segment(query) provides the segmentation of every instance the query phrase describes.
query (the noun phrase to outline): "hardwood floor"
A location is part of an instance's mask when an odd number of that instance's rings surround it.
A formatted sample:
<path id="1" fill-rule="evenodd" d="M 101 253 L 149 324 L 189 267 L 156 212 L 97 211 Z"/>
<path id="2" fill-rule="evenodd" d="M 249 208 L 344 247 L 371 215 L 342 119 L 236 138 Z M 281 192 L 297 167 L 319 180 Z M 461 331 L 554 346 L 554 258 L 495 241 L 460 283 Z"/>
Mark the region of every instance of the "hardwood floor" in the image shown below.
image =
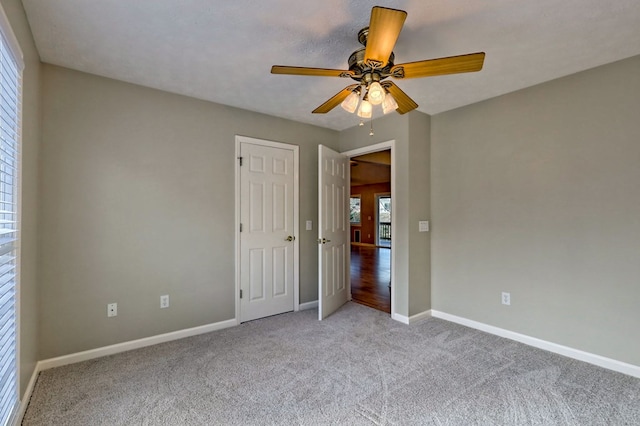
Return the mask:
<path id="1" fill-rule="evenodd" d="M 391 254 L 391 249 L 387 248 L 360 246 L 351 246 L 351 285 L 352 301 L 389 313 L 391 312 L 390 276 Z"/>

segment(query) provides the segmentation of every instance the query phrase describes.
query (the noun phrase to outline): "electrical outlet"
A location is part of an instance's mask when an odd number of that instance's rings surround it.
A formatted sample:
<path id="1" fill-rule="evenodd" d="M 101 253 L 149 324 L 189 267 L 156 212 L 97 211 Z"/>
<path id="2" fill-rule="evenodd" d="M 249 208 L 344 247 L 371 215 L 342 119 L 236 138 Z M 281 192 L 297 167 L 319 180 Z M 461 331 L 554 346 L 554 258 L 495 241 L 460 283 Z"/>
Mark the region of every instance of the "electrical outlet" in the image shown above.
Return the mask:
<path id="1" fill-rule="evenodd" d="M 109 303 L 107 306 L 107 317 L 113 317 L 117 316 L 117 303 Z"/>
<path id="2" fill-rule="evenodd" d="M 502 304 L 506 305 L 510 305 L 510 293 L 506 292 L 502 292 Z"/>
<path id="3" fill-rule="evenodd" d="M 160 308 L 168 308 L 169 306 L 169 295 L 164 295 L 160 296 Z"/>

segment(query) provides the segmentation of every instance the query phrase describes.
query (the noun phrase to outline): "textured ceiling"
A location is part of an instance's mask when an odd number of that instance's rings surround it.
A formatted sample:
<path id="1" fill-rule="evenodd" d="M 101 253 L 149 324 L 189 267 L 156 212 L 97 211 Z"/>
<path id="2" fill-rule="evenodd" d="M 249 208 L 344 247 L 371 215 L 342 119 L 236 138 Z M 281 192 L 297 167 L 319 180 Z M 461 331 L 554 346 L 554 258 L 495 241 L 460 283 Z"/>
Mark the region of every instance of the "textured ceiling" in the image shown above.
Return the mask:
<path id="1" fill-rule="evenodd" d="M 272 64 L 347 69 L 347 56 L 360 47 L 356 33 L 368 24 L 371 7 L 377 5 L 407 10 L 408 16 L 394 51 L 398 63 L 483 51 L 486 55 L 484 68 L 481 72 L 408 80 L 394 81 L 421 106 L 417 110 L 430 114 L 446 111 L 597 66 L 640 54 L 640 0 L 431 0 L 380 1 L 330 0 L 311 2 L 296 0 L 245 0 L 223 1 L 199 0 L 23 0 L 27 14 L 42 61 L 98 75 L 333 129 L 341 130 L 357 124 L 357 118 L 338 107 L 326 115 L 310 114 L 313 109 L 351 83 L 350 79 L 300 76 L 270 75 Z"/>

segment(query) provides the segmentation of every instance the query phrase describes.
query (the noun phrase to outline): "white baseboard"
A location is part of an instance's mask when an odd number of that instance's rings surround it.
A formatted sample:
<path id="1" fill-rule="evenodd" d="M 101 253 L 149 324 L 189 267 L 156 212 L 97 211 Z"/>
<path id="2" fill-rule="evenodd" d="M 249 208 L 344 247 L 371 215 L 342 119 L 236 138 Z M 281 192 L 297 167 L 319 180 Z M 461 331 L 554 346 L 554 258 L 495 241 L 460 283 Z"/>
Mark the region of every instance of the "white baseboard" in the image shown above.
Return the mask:
<path id="1" fill-rule="evenodd" d="M 299 310 L 306 310 L 318 308 L 318 300 L 314 300 L 316 301 L 307 302 L 299 304 Z"/>
<path id="2" fill-rule="evenodd" d="M 392 319 L 400 322 L 404 324 L 409 324 L 409 317 L 400 314 L 394 313 L 393 312 L 391 316 L 392 318 Z"/>
<path id="3" fill-rule="evenodd" d="M 432 310 L 427 310 L 413 315 L 409 317 L 396 313 L 392 314 L 392 319 L 400 322 L 406 324 L 412 324 L 432 316 Z"/>
<path id="4" fill-rule="evenodd" d="M 640 378 L 640 366 L 633 365 L 609 358 L 543 340 L 486 324 L 438 311 L 432 309 L 431 314 L 433 317 L 442 319 L 512 340 L 578 360 L 611 370 L 635 377 Z"/>
<path id="5" fill-rule="evenodd" d="M 41 370 L 38 369 L 38 363 L 34 368 L 33 372 L 20 402 L 19 408 L 13 424 L 15 426 L 21 425 L 25 413 L 28 405 L 36 383 L 39 374 Z"/>
<path id="6" fill-rule="evenodd" d="M 413 315 L 409 317 L 409 324 L 413 324 L 414 323 L 431 317 L 432 316 L 432 312 L 431 310 L 427 310 Z"/>
<path id="7" fill-rule="evenodd" d="M 39 361 L 36 368 L 40 371 L 97 358 L 140 348 L 202 334 L 231 327 L 237 325 L 236 318 L 219 322 L 177 331 L 135 340 L 94 349 Z"/>

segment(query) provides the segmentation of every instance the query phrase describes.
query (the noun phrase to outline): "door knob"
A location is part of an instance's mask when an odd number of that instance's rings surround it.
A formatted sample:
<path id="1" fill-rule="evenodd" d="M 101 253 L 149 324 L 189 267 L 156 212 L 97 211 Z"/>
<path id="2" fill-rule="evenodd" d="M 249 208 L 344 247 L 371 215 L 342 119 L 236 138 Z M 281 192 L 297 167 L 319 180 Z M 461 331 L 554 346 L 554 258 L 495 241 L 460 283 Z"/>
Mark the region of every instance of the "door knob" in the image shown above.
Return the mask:
<path id="1" fill-rule="evenodd" d="M 285 240 L 290 242 L 295 240 L 295 237 L 293 236 L 288 236 Z"/>
<path id="2" fill-rule="evenodd" d="M 320 244 L 325 244 L 329 242 L 331 242 L 331 240 L 324 238 L 320 239 L 319 239 L 316 241 Z"/>

